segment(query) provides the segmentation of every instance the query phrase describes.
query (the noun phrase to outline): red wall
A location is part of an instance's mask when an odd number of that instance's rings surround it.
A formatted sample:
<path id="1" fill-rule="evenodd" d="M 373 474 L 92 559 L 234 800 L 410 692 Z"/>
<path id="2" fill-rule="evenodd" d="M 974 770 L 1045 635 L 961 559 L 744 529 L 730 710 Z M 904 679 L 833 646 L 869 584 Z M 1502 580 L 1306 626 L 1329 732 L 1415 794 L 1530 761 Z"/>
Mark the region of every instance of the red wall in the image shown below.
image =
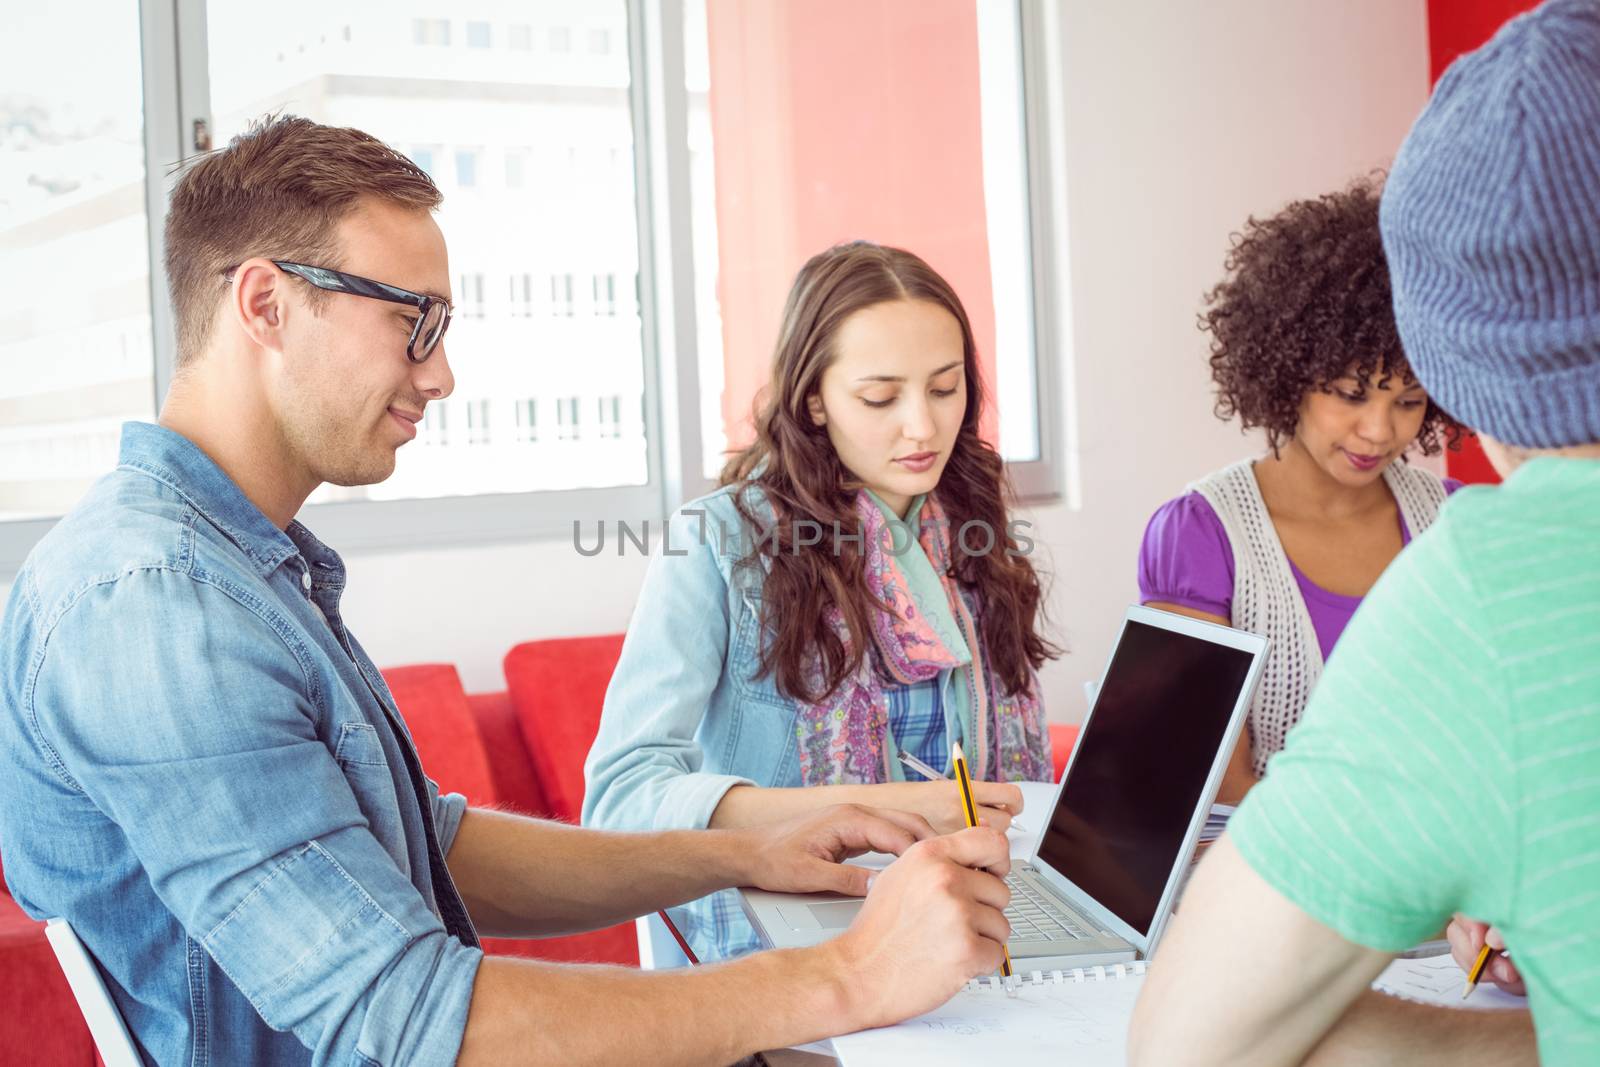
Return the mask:
<path id="1" fill-rule="evenodd" d="M 795 273 L 808 257 L 838 242 L 859 238 L 906 248 L 922 256 L 951 283 L 964 303 L 976 335 L 982 377 L 990 395 L 983 422 L 985 438 L 995 441 L 993 400 L 995 332 L 983 182 L 976 11 L 971 0 L 708 0 L 707 15 L 719 251 L 719 299 L 723 321 L 725 381 L 721 414 L 732 448 L 750 440 L 752 401 L 767 382 L 784 300 Z"/>
<path id="2" fill-rule="evenodd" d="M 1430 63 L 1431 77 L 1435 82 L 1455 58 L 1484 44 L 1506 20 L 1536 6 L 1537 0 L 1428 0 Z M 1465 441 L 1460 452 L 1446 454 L 1449 475 L 1467 482 L 1497 482 L 1499 479 L 1474 437 Z"/>

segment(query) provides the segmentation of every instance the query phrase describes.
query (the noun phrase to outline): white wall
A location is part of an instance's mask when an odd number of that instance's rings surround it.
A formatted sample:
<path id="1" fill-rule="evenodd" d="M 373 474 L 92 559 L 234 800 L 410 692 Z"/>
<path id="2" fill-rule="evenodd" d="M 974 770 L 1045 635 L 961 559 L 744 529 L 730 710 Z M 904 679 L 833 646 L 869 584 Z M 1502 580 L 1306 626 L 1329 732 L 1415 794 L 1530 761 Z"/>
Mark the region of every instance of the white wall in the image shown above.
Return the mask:
<path id="1" fill-rule="evenodd" d="M 1202 294 L 1220 275 L 1229 235 L 1252 213 L 1269 214 L 1289 199 L 1317 195 L 1391 159 L 1429 91 L 1424 0 L 1215 0 L 1202 4 L 1166 0 L 1060 4 L 1066 122 L 1068 259 L 1076 404 L 1064 396 L 1063 411 L 1076 410 L 1081 509 L 1041 508 L 1032 515 L 1057 575 L 1049 604 L 1071 654 L 1046 668 L 1043 681 L 1051 719 L 1072 722 L 1083 716 L 1082 682 L 1101 673 L 1121 611 L 1137 598 L 1136 559 L 1144 524 L 1154 509 L 1188 482 L 1260 447 L 1213 417 L 1205 339 L 1195 325 Z"/>
<path id="2" fill-rule="evenodd" d="M 1250 451 L 1254 444 L 1213 419 L 1203 336 L 1194 326 L 1201 295 L 1218 277 L 1230 234 L 1250 213 L 1269 213 L 1287 200 L 1336 188 L 1354 175 L 1388 163 L 1428 92 L 1425 0 L 1210 0 L 1099 0 L 1056 5 L 1060 35 L 1073 362 L 1060 417 L 1076 419 L 1082 510 L 1053 505 L 1031 512 L 1040 555 L 1056 572 L 1049 608 L 1070 654 L 1043 672 L 1050 718 L 1072 722 L 1082 717 L 1081 684 L 1102 669 L 1116 621 L 1136 596 L 1135 559 L 1144 523 L 1154 508 L 1194 478 Z M 625 627 L 646 561 L 637 554 L 583 558 L 563 541 L 352 556 L 347 619 L 380 665 L 439 660 L 457 663 L 469 689 L 500 688 L 499 660 L 511 645 L 531 638 L 619 631 Z"/>

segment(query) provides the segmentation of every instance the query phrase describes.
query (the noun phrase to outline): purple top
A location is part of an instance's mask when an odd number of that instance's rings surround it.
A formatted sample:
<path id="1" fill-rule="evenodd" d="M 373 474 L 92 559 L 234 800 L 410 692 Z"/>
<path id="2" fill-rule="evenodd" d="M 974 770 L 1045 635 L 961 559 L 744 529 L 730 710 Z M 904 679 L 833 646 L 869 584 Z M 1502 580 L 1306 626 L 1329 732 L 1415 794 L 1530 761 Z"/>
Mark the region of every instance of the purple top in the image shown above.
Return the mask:
<path id="1" fill-rule="evenodd" d="M 1231 619 L 1234 567 L 1231 545 L 1222 524 L 1208 502 L 1196 491 L 1164 503 L 1149 521 L 1140 550 L 1138 576 L 1141 602 L 1167 602 Z M 1315 584 L 1290 559 L 1289 564 L 1310 617 L 1325 661 L 1363 598 L 1332 593 Z M 1402 516 L 1398 519 L 1403 545 L 1408 544 L 1412 536 Z M 1462 486 L 1461 481 L 1444 478 L 1447 495 Z"/>

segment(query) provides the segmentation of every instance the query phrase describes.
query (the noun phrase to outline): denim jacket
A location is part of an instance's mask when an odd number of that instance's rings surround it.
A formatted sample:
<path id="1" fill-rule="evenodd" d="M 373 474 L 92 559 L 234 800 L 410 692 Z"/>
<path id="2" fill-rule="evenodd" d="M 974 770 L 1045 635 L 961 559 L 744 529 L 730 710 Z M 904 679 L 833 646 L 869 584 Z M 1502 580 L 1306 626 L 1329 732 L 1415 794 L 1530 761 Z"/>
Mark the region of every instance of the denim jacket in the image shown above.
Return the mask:
<path id="1" fill-rule="evenodd" d="M 120 465 L 39 543 L 17 576 L 0 630 L 0 848 L 12 896 L 32 917 L 66 917 L 87 946 L 146 1060 L 162 1064 L 444 1064 L 456 1057 L 481 953 L 442 863 L 430 864 L 430 845 L 447 852 L 466 804 L 427 781 L 425 809 L 414 750 L 380 675 L 341 621 L 344 564 L 297 522 L 279 530 L 191 441 L 159 426 L 135 423 L 124 427 Z"/>
<path id="2" fill-rule="evenodd" d="M 735 487 L 728 486 L 684 506 L 672 519 L 649 567 L 606 698 L 598 734 L 587 761 L 583 823 L 615 829 L 658 830 L 705 827 L 727 790 L 740 783 L 783 788 L 801 786 L 795 726 L 800 704 L 778 692 L 774 677 L 758 678 L 763 571 L 737 564 L 755 545 L 755 536 L 734 505 Z M 954 674 L 946 670 L 927 684 L 949 689 Z M 750 492 L 751 506 L 766 514 L 759 491 Z"/>
<path id="3" fill-rule="evenodd" d="M 755 547 L 754 534 L 735 508 L 732 486 L 691 502 L 673 516 L 649 566 L 606 697 L 598 733 L 586 764 L 583 823 L 612 829 L 659 830 L 705 827 L 725 793 L 735 785 L 801 786 L 795 727 L 801 705 L 778 692 L 774 677 L 758 678 L 763 571 L 738 564 Z M 758 948 L 733 892 L 725 892 L 687 906 L 676 918 L 699 953 L 716 958 Z M 922 685 L 949 688 L 954 672 L 946 671 Z M 758 492 L 750 493 L 751 506 L 766 514 Z"/>

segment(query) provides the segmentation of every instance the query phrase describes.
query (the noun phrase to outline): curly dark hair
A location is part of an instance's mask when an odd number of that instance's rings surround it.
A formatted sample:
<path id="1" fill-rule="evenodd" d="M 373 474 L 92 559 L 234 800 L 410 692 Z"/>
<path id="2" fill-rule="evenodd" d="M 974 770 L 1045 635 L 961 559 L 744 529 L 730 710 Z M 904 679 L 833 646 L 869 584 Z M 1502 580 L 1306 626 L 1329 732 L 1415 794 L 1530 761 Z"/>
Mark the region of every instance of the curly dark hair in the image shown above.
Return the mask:
<path id="1" fill-rule="evenodd" d="M 1205 295 L 1206 310 L 1199 316 L 1199 328 L 1210 333 L 1210 364 L 1218 392 L 1216 414 L 1225 420 L 1238 415 L 1245 429 L 1262 428 L 1274 453 L 1295 434 L 1301 402 L 1311 390 L 1329 391 L 1329 383 L 1352 374 L 1364 383 L 1378 373 L 1409 385 L 1416 380 L 1402 349 L 1393 312 L 1389 274 L 1380 236 L 1378 217 L 1382 175 L 1358 180 L 1342 191 L 1292 203 L 1267 220 L 1248 218 L 1242 233 L 1234 233 L 1225 265 L 1228 277 Z M 1430 398 L 1416 443 L 1427 456 L 1457 445 L 1462 428 Z"/>

